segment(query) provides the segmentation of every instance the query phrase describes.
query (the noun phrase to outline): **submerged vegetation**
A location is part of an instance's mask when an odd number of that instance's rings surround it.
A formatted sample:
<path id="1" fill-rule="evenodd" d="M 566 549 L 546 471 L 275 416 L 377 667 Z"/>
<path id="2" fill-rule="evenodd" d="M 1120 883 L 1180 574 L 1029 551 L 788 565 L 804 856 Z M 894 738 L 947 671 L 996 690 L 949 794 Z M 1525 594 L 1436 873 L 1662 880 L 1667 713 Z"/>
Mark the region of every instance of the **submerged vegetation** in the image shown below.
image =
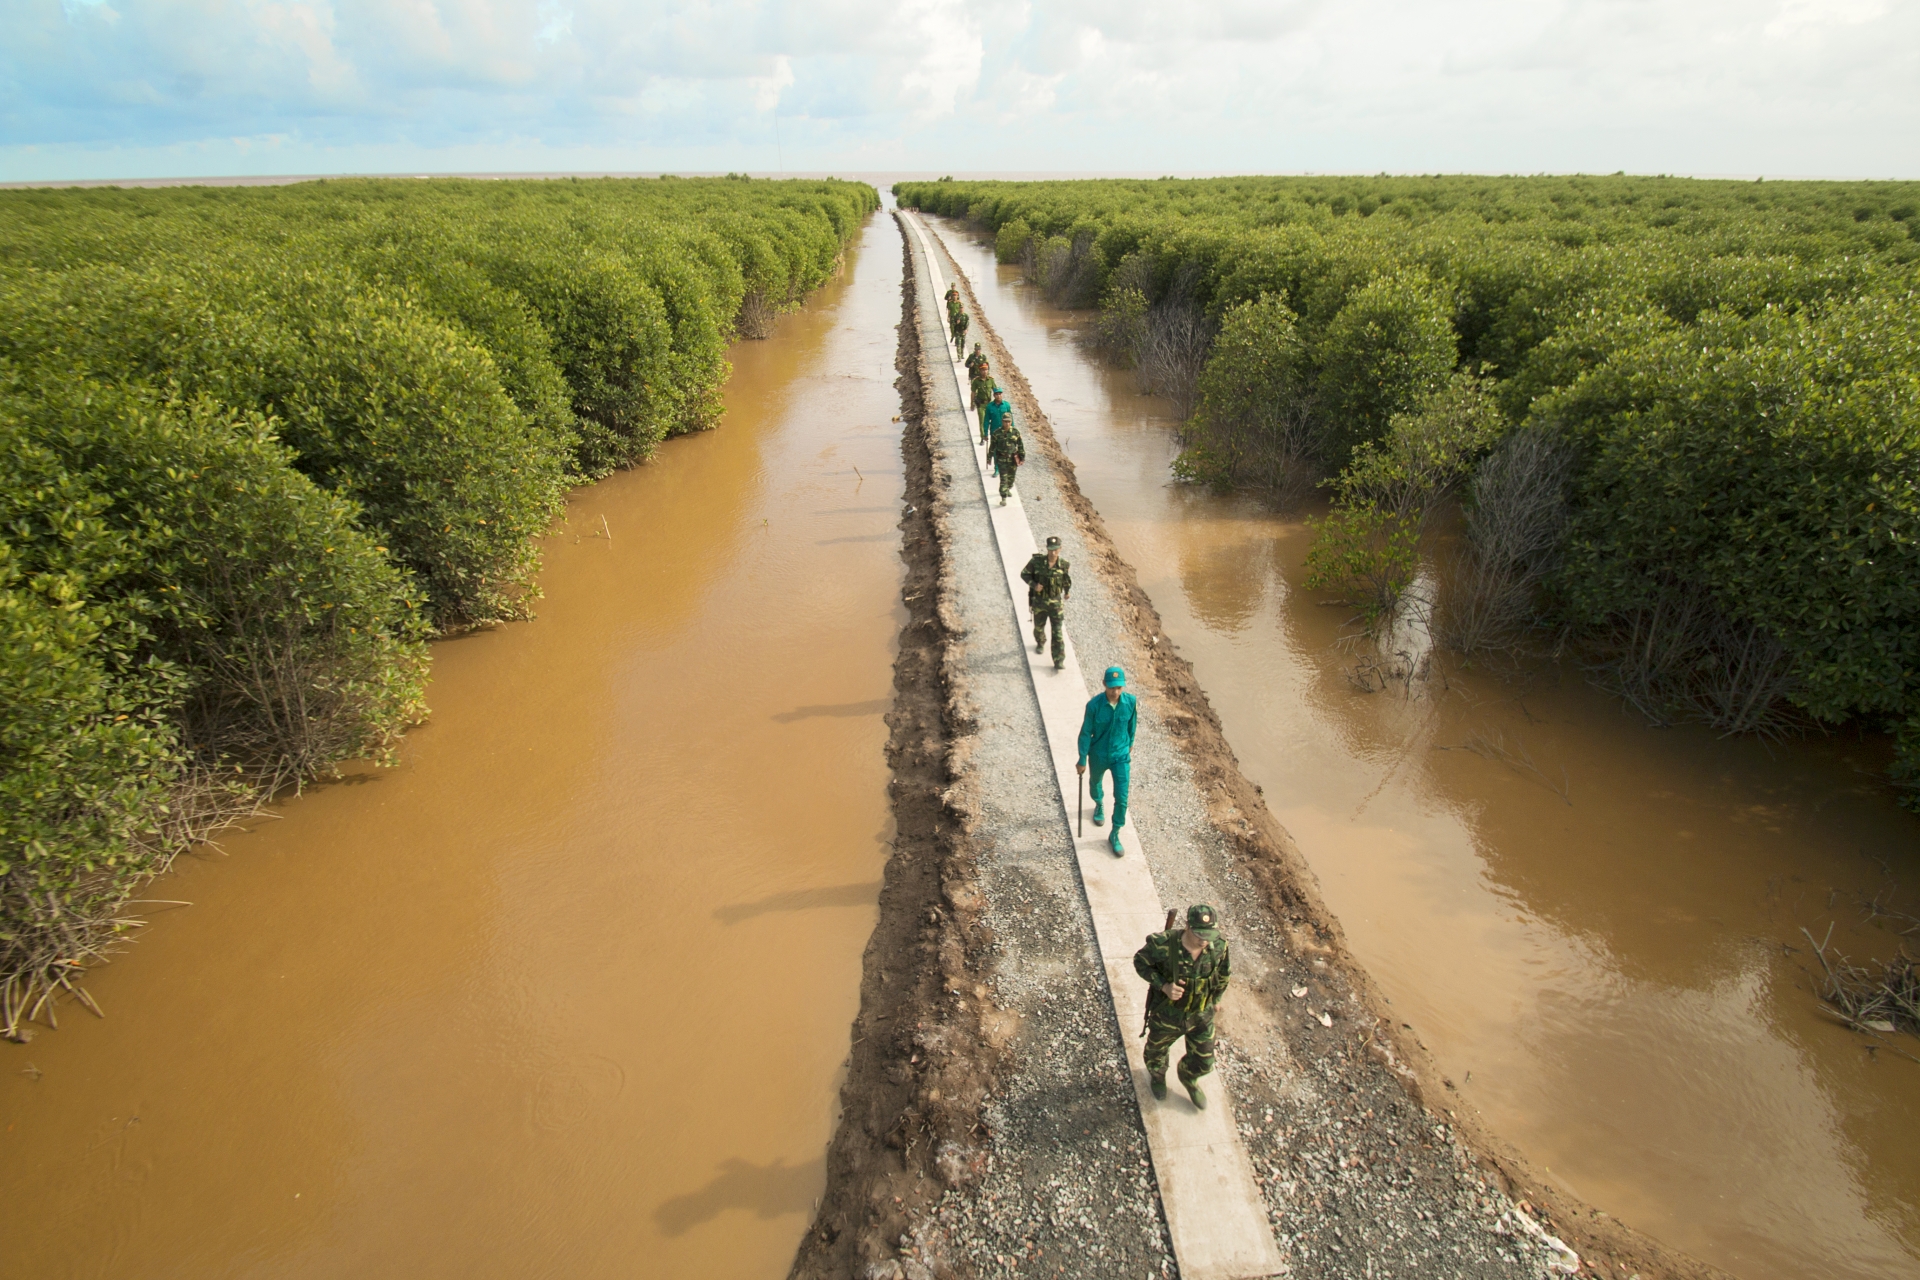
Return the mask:
<path id="1" fill-rule="evenodd" d="M 1390 617 L 1415 583 L 1432 513 L 1460 510 L 1463 536 L 1430 609 L 1435 638 L 1471 655 L 1571 645 L 1602 681 L 1656 721 L 1699 720 L 1737 733 L 1859 721 L 1894 733 L 1893 777 L 1913 805 L 1920 790 L 1920 183 L 1731 182 L 1617 176 L 1560 178 L 1326 178 L 901 184 L 901 202 L 972 221 L 1057 304 L 1100 308 L 1099 340 L 1179 408 L 1188 425 L 1177 473 L 1192 482 L 1260 490 L 1289 505 L 1324 487 L 1335 499 L 1312 553 L 1313 582 L 1350 598 L 1373 627 Z"/>
<path id="2" fill-rule="evenodd" d="M 25 191 L 0 194 L 0 1029 L 11 1035 L 111 941 L 132 888 L 219 820 L 355 757 L 380 756 L 422 712 L 429 636 L 527 615 L 541 535 L 571 485 L 647 459 L 662 439 L 716 423 L 729 342 L 758 335 L 827 278 L 878 194 L 862 183 L 662 180 L 541 182 L 348 181 L 265 188 Z"/>

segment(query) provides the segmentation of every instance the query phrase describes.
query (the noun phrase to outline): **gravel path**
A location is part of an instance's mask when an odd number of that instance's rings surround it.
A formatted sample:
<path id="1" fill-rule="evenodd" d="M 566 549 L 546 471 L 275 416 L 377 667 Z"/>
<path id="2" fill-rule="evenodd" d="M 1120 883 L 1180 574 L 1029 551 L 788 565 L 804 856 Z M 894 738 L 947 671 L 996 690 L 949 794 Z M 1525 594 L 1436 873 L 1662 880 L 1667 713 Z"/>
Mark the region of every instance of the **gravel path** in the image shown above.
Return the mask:
<path id="1" fill-rule="evenodd" d="M 1411 1077 L 1331 936 L 1306 913 L 1276 911 L 1275 871 L 1248 853 L 1272 822 L 1243 779 L 1222 777 L 1224 745 L 1197 752 L 1206 737 L 1172 655 L 1156 652 L 1158 623 L 1078 492 L 1037 407 L 970 298 L 975 325 L 1013 399 L 1030 455 L 1018 482 L 1036 536 L 1059 535 L 1076 580 L 1066 620 L 1090 686 L 1110 661 L 1127 666 L 1142 707 L 1133 778 L 1138 824 L 1165 902 L 1213 902 L 1235 947 L 1235 983 L 1221 1010 L 1220 1067 L 1236 1097 L 1241 1130 L 1291 1276 L 1535 1277 L 1566 1273 L 1573 1260 L 1530 1206 L 1513 1203 L 1438 1117 L 1409 1093 Z M 1071 848 L 1018 632 L 967 438 L 974 425 L 940 370 L 923 387 L 936 484 L 948 483 L 948 604 L 965 629 L 958 673 L 977 728 L 955 782 L 977 796 L 977 822 L 969 832 L 990 947 L 986 1001 L 1018 1020 L 996 1086 L 982 1106 L 984 1160 L 910 1217 L 894 1259 L 866 1267 L 871 1277 L 1164 1277 L 1176 1275 L 1135 1101 Z M 943 308 L 923 287 L 916 305 L 930 363 L 944 337 Z"/>

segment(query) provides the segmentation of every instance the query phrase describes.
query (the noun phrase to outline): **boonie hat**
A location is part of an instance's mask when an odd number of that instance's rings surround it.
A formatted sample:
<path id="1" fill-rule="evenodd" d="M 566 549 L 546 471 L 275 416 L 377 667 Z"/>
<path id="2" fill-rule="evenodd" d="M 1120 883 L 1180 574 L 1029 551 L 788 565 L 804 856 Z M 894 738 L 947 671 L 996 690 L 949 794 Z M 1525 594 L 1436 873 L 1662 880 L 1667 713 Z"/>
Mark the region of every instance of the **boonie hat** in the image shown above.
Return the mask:
<path id="1" fill-rule="evenodd" d="M 1115 665 L 1106 669 L 1103 682 L 1106 688 L 1120 688 L 1126 685 L 1126 676 L 1122 667 Z"/>
<path id="2" fill-rule="evenodd" d="M 1193 929 L 1212 928 L 1216 921 L 1216 911 L 1211 905 L 1203 904 L 1197 904 L 1189 907 L 1187 913 L 1187 927 Z"/>

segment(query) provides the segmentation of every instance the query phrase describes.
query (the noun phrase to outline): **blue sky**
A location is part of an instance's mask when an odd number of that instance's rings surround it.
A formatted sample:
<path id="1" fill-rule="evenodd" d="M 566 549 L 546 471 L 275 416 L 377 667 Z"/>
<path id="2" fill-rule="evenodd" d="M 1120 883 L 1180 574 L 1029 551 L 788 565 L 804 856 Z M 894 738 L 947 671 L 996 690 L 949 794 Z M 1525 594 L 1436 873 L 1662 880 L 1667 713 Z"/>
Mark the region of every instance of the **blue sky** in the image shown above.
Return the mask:
<path id="1" fill-rule="evenodd" d="M 704 171 L 1605 172 L 1920 177 L 1920 0 L 1117 0 L 712 0 L 671 5 L 590 0 L 0 0 L 0 181 L 334 172 Z"/>

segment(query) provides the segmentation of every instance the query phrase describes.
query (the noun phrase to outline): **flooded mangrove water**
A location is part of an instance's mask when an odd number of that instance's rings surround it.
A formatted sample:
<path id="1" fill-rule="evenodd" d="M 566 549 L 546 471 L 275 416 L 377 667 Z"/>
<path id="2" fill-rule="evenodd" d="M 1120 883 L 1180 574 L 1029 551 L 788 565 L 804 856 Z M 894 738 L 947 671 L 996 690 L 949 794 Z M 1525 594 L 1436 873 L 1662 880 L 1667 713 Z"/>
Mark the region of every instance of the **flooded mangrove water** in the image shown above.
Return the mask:
<path id="1" fill-rule="evenodd" d="M 65 1009 L 59 1030 L 0 1050 L 0 1275 L 24 1277 L 491 1277 L 782 1276 L 817 1195 L 890 832 L 884 742 L 901 579 L 897 526 L 902 488 L 893 364 L 901 256 L 894 223 L 875 217 L 841 276 L 767 342 L 738 345 L 721 429 L 665 445 L 654 463 L 577 492 L 547 550 L 538 620 L 436 644 L 430 723 L 405 739 L 399 766 L 316 788 L 156 885 L 152 895 L 194 903 L 156 916 L 139 945 L 89 981 L 109 1017 Z"/>
<path id="2" fill-rule="evenodd" d="M 1885 745 L 1842 735 L 1769 747 L 1696 728 L 1653 729 L 1565 668 L 1501 677 L 1441 663 L 1439 676 L 1399 691 L 1362 693 L 1345 678 L 1356 652 L 1340 647 L 1346 610 L 1319 605 L 1302 586 L 1309 532 L 1301 521 L 1169 483 L 1173 422 L 1164 403 L 1135 394 L 1133 378 L 1091 360 L 1078 339 L 1088 316 L 1051 309 L 979 241 L 947 221 L 941 229 L 1046 409 L 1091 499 L 1217 708 L 1241 764 L 1310 861 L 1354 951 L 1469 1103 L 1564 1189 L 1664 1241 L 1749 1280 L 1920 1275 L 1920 1080 L 1919 1043 L 1890 1037 L 1879 1051 L 1816 1011 L 1803 926 L 1854 956 L 1889 955 L 1912 918 L 1868 920 L 1870 904 L 1913 911 L 1920 820 L 1900 811 L 1876 779 Z M 1151 805 L 1151 779 L 1135 781 L 1141 804 Z"/>

